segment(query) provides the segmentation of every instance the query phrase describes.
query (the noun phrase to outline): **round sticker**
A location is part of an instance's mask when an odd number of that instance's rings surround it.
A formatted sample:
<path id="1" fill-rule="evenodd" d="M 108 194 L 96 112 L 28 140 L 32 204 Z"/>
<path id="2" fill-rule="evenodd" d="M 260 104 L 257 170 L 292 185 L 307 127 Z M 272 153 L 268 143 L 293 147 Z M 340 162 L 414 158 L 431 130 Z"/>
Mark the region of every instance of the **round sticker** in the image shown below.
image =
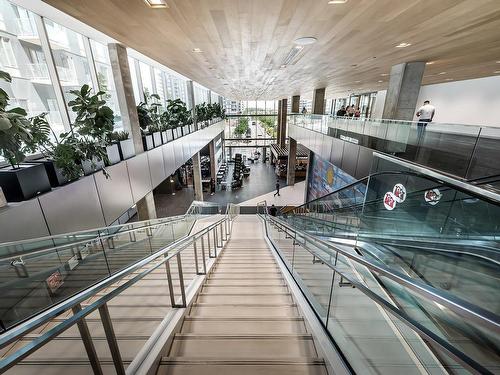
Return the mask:
<path id="1" fill-rule="evenodd" d="M 424 193 L 424 197 L 425 201 L 431 205 L 436 205 L 440 200 L 442 196 L 441 192 L 436 188 L 437 189 L 428 190 Z"/>
<path id="2" fill-rule="evenodd" d="M 387 210 L 393 210 L 396 206 L 397 201 L 396 200 L 394 194 L 391 192 L 387 192 L 384 197 L 384 205 Z"/>
<path id="3" fill-rule="evenodd" d="M 406 188 L 401 184 L 399 183 L 395 185 L 393 189 L 393 194 L 397 203 L 401 203 L 405 201 L 406 197 Z"/>

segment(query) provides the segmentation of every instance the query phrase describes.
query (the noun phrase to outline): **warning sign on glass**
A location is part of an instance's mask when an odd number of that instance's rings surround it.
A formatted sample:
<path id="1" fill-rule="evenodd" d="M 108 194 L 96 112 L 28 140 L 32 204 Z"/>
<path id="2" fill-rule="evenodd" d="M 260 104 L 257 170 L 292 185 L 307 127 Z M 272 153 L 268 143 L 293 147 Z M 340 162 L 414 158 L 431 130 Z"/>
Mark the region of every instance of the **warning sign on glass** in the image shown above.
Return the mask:
<path id="1" fill-rule="evenodd" d="M 384 197 L 384 205 L 387 210 L 392 210 L 395 208 L 396 204 L 396 198 L 392 192 L 387 192 Z"/>
<path id="2" fill-rule="evenodd" d="M 47 286 L 52 293 L 59 289 L 63 283 L 63 277 L 59 270 L 54 272 L 54 273 L 49 276 L 46 280 Z"/>

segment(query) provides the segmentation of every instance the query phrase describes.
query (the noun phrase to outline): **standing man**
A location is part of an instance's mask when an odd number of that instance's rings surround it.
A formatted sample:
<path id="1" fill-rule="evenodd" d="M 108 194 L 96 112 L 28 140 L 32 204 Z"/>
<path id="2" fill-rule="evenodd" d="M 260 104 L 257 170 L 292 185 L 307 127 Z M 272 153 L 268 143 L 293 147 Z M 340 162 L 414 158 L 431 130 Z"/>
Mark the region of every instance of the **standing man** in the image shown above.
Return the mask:
<path id="1" fill-rule="evenodd" d="M 275 184 L 276 189 L 276 193 L 273 195 L 276 196 L 276 195 L 280 196 L 280 186 L 279 179 L 276 180 L 276 186 Z"/>
<path id="2" fill-rule="evenodd" d="M 423 134 L 428 123 L 432 121 L 435 114 L 435 107 L 431 105 L 429 100 L 424 101 L 424 105 L 419 108 L 416 115 L 419 119 L 417 126 L 418 142 L 420 143 Z"/>

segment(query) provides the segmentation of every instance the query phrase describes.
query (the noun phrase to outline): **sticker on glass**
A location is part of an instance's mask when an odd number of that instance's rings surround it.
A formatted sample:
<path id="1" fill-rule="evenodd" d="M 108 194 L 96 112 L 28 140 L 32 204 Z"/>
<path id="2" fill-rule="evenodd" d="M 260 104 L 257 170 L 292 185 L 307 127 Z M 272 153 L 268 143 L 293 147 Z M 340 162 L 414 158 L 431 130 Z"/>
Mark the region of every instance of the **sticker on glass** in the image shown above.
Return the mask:
<path id="1" fill-rule="evenodd" d="M 405 201 L 406 197 L 406 188 L 401 184 L 399 183 L 395 185 L 393 189 L 393 194 L 397 203 L 401 203 Z"/>
<path id="2" fill-rule="evenodd" d="M 391 192 L 387 192 L 384 197 L 384 205 L 387 210 L 393 210 L 395 207 L 397 202 L 395 197 L 393 193 Z"/>
<path id="3" fill-rule="evenodd" d="M 437 189 L 433 189 L 425 191 L 424 196 L 425 201 L 431 205 L 436 205 L 440 200 L 442 196 L 441 192 L 436 188 Z"/>

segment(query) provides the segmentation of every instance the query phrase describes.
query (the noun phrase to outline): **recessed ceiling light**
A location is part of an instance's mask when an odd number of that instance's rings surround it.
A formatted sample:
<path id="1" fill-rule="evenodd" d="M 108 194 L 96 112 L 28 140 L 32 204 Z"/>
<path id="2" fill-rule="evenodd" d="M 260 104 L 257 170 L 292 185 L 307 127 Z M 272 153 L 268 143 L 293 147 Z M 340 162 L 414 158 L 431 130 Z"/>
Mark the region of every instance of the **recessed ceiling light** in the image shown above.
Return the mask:
<path id="1" fill-rule="evenodd" d="M 495 62 L 498 64 L 500 64 L 500 60 Z"/>
<path id="2" fill-rule="evenodd" d="M 194 53 L 202 53 L 203 51 L 199 48 L 193 48 L 192 51 Z"/>
<path id="3" fill-rule="evenodd" d="M 446 72 L 445 72 L 441 72 L 437 74 L 442 75 L 446 74 Z"/>
<path id="4" fill-rule="evenodd" d="M 381 76 L 387 76 L 390 74 L 386 73 L 382 73 Z"/>
<path id="5" fill-rule="evenodd" d="M 354 82 L 356 83 L 360 83 L 362 81 L 358 80 L 356 81 Z"/>
<path id="6" fill-rule="evenodd" d="M 382 83 L 384 81 L 380 80 L 379 79 L 378 83 Z"/>
<path id="7" fill-rule="evenodd" d="M 430 61 L 425 63 L 427 64 L 425 65 L 431 65 L 435 63 L 434 61 Z"/>
<path id="8" fill-rule="evenodd" d="M 498 71 L 494 71 L 494 74 L 500 74 L 500 70 L 496 70 Z"/>
<path id="9" fill-rule="evenodd" d="M 168 8 L 168 6 L 166 2 L 166 0 L 144 0 L 147 5 L 152 8 Z"/>
<path id="10" fill-rule="evenodd" d="M 444 80 L 449 81 L 454 80 L 451 78 L 447 78 Z"/>
<path id="11" fill-rule="evenodd" d="M 412 43 L 409 43 L 403 42 L 395 46 L 397 48 L 405 48 L 412 45 L 410 44 Z"/>
<path id="12" fill-rule="evenodd" d="M 302 37 L 295 40 L 294 43 L 300 46 L 308 45 L 313 44 L 317 42 L 317 38 L 313 37 Z"/>
<path id="13" fill-rule="evenodd" d="M 331 5 L 336 4 L 344 4 L 349 0 L 329 0 L 328 3 L 329 4 Z"/>

